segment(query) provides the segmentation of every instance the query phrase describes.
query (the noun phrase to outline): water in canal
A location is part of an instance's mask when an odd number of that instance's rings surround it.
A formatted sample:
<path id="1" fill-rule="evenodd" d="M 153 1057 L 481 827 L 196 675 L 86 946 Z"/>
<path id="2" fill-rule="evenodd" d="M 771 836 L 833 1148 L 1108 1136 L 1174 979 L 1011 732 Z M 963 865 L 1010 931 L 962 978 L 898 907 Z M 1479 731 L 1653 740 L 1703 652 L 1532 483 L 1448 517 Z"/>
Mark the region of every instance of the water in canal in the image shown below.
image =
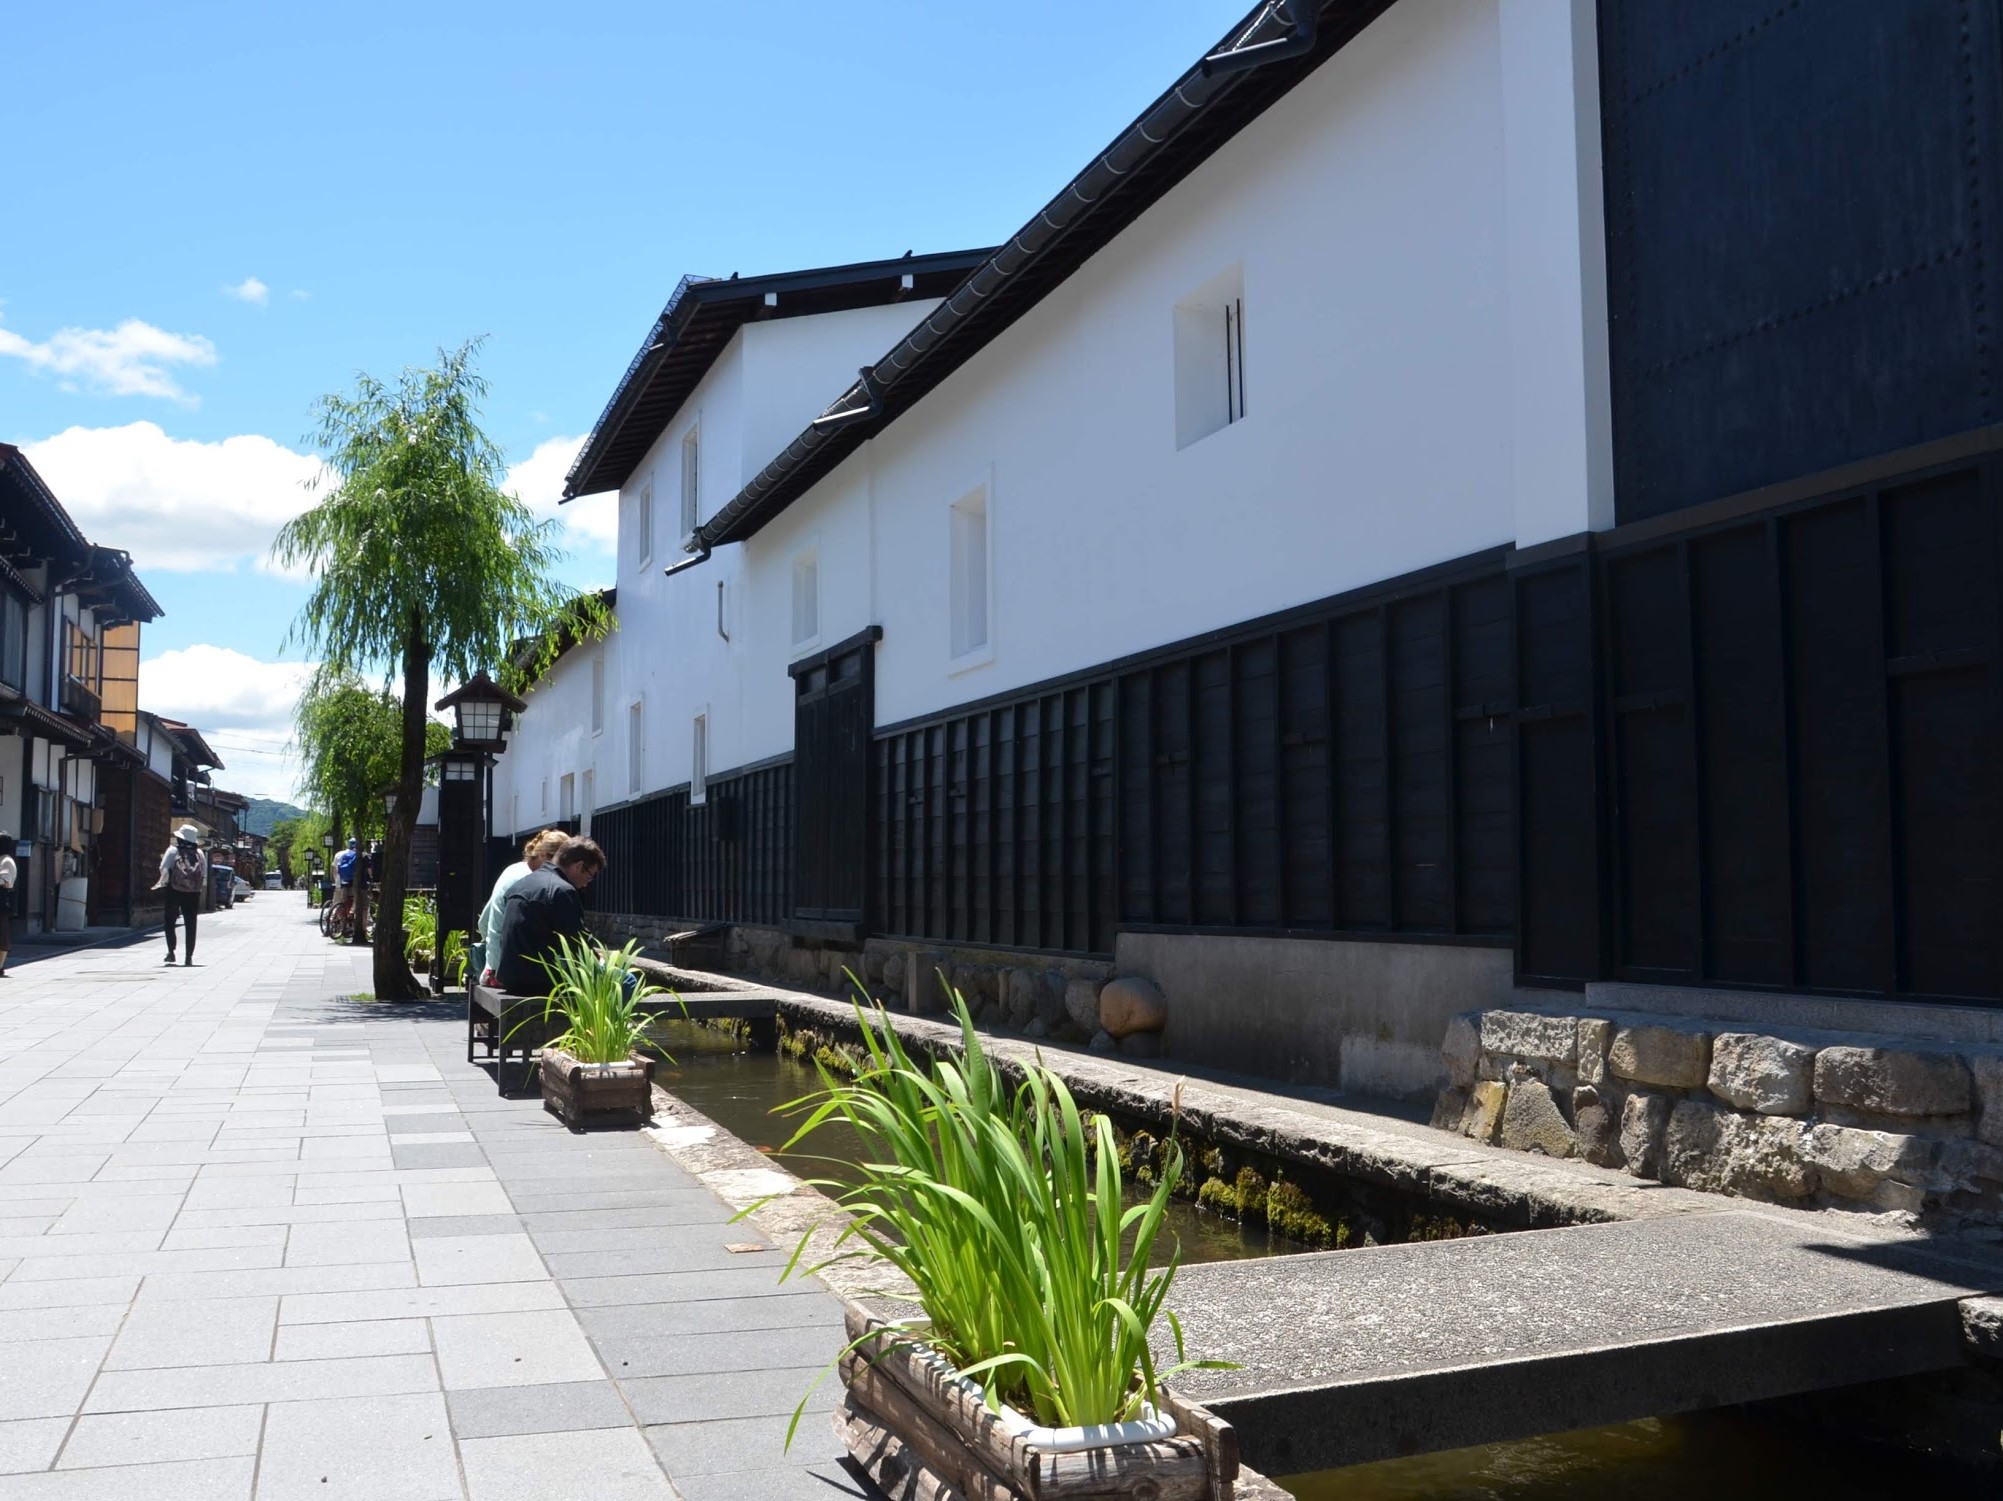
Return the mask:
<path id="1" fill-rule="evenodd" d="M 1966 1473 L 1938 1467 L 1922 1456 L 1840 1441 L 1778 1425 L 1745 1411 L 1728 1409 L 1631 1423 L 1280 1479 L 1299 1501 L 1772 1501 L 1811 1495 L 1819 1501 L 1880 1501 L 1916 1495 L 1973 1496 Z"/>
<path id="2" fill-rule="evenodd" d="M 773 1112 L 821 1087 L 814 1066 L 786 1055 L 750 1051 L 721 1029 L 675 1021 L 662 1029 L 659 1041 L 675 1062 L 657 1065 L 655 1082 L 738 1138 L 768 1152 L 797 1176 L 850 1181 L 848 1165 L 862 1153 L 862 1143 L 843 1122 L 828 1121 L 791 1155 L 777 1151 L 790 1137 L 797 1123 Z M 1181 1246 L 1183 1262 L 1207 1262 L 1296 1252 L 1307 1249 L 1261 1228 L 1246 1228 L 1179 1199 L 1171 1199 L 1165 1225 Z M 1165 1256 L 1169 1242 L 1157 1242 Z"/>

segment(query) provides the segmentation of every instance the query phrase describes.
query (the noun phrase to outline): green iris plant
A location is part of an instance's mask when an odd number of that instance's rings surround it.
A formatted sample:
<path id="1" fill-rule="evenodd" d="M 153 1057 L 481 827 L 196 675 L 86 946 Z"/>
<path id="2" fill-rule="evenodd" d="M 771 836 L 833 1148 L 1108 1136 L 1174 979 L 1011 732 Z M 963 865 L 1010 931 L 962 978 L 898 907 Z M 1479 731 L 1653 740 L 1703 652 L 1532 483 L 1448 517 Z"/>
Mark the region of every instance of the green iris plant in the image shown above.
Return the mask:
<path id="1" fill-rule="evenodd" d="M 640 1003 L 669 991 L 642 981 L 628 989 L 626 979 L 641 945 L 635 941 L 618 950 L 600 950 L 589 938 L 559 936 L 556 955 L 539 961 L 552 982 L 543 1018 L 562 1016 L 566 1028 L 544 1044 L 590 1064 L 624 1062 L 643 1045 L 655 1045 L 653 1033 L 658 1018 L 644 1010 Z"/>
<path id="2" fill-rule="evenodd" d="M 850 1216 L 831 1255 L 806 1271 L 853 1259 L 886 1264 L 908 1277 L 929 1327 L 921 1337 L 965 1375 L 981 1382 L 991 1407 L 1005 1403 L 1049 1426 L 1097 1425 L 1134 1419 L 1162 1379 L 1205 1362 L 1187 1360 L 1180 1322 L 1165 1303 L 1179 1263 L 1179 1247 L 1160 1268 L 1149 1265 L 1181 1165 L 1180 1147 L 1170 1139 L 1158 1182 L 1147 1201 L 1123 1208 L 1122 1175 L 1110 1121 L 1084 1116 L 1064 1082 L 1038 1059 L 1011 1086 L 982 1048 L 961 995 L 948 991 L 961 1030 L 962 1056 L 917 1064 L 879 1008 L 874 1017 L 857 1005 L 865 1058 L 851 1081 L 821 1069 L 822 1089 L 786 1108 L 804 1114 L 787 1151 L 831 1118 L 847 1122 L 866 1146 L 854 1185 L 820 1181 Z M 1157 1370 L 1150 1340 L 1158 1321 L 1172 1332 L 1177 1363 Z M 804 1238 L 784 1274 L 800 1271 Z"/>

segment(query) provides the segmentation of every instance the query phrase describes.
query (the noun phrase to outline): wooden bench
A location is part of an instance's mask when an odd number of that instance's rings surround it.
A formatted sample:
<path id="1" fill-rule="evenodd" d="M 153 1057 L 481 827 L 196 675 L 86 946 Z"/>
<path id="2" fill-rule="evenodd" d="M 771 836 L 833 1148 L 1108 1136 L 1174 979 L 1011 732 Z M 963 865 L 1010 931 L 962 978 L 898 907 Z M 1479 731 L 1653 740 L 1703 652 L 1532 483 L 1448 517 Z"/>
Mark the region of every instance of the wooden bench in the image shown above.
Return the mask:
<path id="1" fill-rule="evenodd" d="M 538 1048 L 564 1028 L 561 1013 L 548 1013 L 546 997 L 518 995 L 476 983 L 468 986 L 467 1017 L 467 1062 L 493 1061 L 498 1091 L 507 1094 L 507 1071 L 510 1058 L 518 1056 L 522 1071 L 522 1086 L 526 1088 Z M 476 1057 L 476 1045 L 484 1045 L 485 1053 Z"/>

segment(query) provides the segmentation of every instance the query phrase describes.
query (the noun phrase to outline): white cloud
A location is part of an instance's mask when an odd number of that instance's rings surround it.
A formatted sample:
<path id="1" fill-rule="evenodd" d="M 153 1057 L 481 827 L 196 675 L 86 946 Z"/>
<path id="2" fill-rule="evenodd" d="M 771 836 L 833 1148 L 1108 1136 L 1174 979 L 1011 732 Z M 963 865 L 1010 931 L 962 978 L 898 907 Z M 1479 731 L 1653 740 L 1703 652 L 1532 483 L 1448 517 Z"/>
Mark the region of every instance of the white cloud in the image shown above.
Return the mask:
<path id="1" fill-rule="evenodd" d="M 290 293 L 291 298 L 295 300 L 310 300 L 312 295 L 309 291 L 295 288 Z"/>
<path id="2" fill-rule="evenodd" d="M 243 794 L 292 798 L 298 770 L 291 751 L 297 702 L 313 671 L 311 664 L 262 661 L 225 647 L 197 645 L 165 652 L 141 662 L 140 705 L 145 710 L 195 725 L 228 765 L 214 777 L 218 785 Z"/>
<path id="3" fill-rule="evenodd" d="M 613 491 L 560 504 L 564 480 L 586 439 L 580 437 L 553 437 L 538 443 L 528 457 L 508 470 L 502 488 L 516 495 L 540 517 L 554 517 L 562 523 L 567 543 L 578 550 L 612 554 L 617 544 L 617 494 Z"/>
<path id="4" fill-rule="evenodd" d="M 227 285 L 222 288 L 224 294 L 242 301 L 260 306 L 268 305 L 270 294 L 269 286 L 254 276 L 248 276 L 241 283 L 234 285 Z"/>
<path id="5" fill-rule="evenodd" d="M 151 421 L 110 428 L 73 427 L 43 441 L 23 445 L 25 453 L 90 538 L 132 552 L 141 571 L 236 571 L 246 560 L 262 567 L 277 528 L 313 503 L 306 484 L 323 476 L 321 461 L 258 435 L 243 435 L 212 442 L 173 439 Z"/>
<path id="6" fill-rule="evenodd" d="M 198 400 L 178 384 L 167 367 L 181 365 L 204 368 L 216 365 L 218 357 L 214 344 L 204 336 L 170 333 L 138 319 L 127 319 L 112 330 L 63 328 L 40 344 L 0 327 L 0 355 L 21 360 L 38 373 L 53 374 L 65 390 L 87 390 L 102 394 L 155 396 L 193 406 Z"/>

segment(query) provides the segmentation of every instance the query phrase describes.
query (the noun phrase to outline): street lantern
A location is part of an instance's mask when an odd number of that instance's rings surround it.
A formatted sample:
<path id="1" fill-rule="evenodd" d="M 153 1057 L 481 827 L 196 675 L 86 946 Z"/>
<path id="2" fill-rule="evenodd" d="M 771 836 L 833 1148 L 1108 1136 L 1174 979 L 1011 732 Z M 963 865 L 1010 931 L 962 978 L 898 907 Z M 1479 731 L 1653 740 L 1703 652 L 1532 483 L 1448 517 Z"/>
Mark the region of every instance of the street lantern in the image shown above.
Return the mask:
<path id="1" fill-rule="evenodd" d="M 321 841 L 323 848 L 331 851 L 334 844 L 334 839 L 331 832 L 323 834 Z"/>
<path id="2" fill-rule="evenodd" d="M 524 711 L 526 702 L 501 687 L 482 670 L 436 702 L 435 709 L 453 709 L 455 748 L 475 748 L 498 754 L 502 748 L 506 734 L 512 728 L 513 716 Z"/>

